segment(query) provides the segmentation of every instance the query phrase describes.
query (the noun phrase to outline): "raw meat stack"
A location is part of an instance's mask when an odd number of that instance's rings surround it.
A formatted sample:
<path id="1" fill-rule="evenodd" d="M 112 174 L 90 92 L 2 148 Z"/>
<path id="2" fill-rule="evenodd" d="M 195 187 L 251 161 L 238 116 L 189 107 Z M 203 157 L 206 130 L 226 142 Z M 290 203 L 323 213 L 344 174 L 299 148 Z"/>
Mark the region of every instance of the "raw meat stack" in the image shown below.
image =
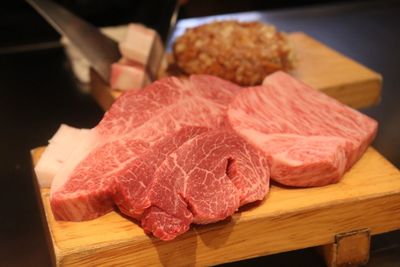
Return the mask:
<path id="1" fill-rule="evenodd" d="M 247 88 L 241 91 L 230 105 L 228 112 L 228 120 L 233 129 L 245 139 L 264 151 L 268 158 L 272 179 L 285 185 L 305 187 L 310 186 L 320 186 L 332 183 L 338 182 L 345 170 L 349 169 L 360 157 L 376 135 L 377 123 L 368 117 L 315 90 L 282 72 L 278 72 L 265 78 L 262 86 Z"/>
<path id="2" fill-rule="evenodd" d="M 203 224 L 215 222 L 229 217 L 241 206 L 264 198 L 269 189 L 269 178 L 289 186 L 319 186 L 339 181 L 345 170 L 349 169 L 361 156 L 375 135 L 377 126 L 376 122 L 364 115 L 333 100 L 280 71 L 265 78 L 263 87 L 241 88 L 227 81 L 209 75 L 193 75 L 188 79 L 164 78 L 139 91 L 128 91 L 118 99 L 95 128 L 79 133 L 79 140 L 74 143 L 67 133 L 65 140 L 71 148 L 67 156 L 58 157 L 61 162 L 56 165 L 50 160 L 53 154 L 57 157 L 57 142 L 50 143 L 46 157 L 41 160 L 36 169 L 38 176 L 43 170 L 54 171 L 50 199 L 55 219 L 77 221 L 93 219 L 110 211 L 116 206 L 123 213 L 140 221 L 144 230 L 163 240 L 170 240 L 187 231 L 192 223 Z M 64 126 L 57 135 L 63 136 Z"/>

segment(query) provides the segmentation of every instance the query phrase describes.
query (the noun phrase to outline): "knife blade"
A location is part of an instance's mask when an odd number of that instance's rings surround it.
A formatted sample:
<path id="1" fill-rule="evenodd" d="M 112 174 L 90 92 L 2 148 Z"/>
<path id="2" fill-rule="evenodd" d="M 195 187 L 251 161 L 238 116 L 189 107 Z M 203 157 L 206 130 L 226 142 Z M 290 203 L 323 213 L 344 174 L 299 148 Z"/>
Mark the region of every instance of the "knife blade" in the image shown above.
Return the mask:
<path id="1" fill-rule="evenodd" d="M 111 39 L 100 32 L 98 28 L 85 21 L 58 4 L 47 0 L 27 0 L 28 3 L 61 34 L 67 37 L 76 48 L 80 50 L 84 56 L 89 62 L 91 66 L 95 69 L 104 81 L 109 82 L 111 64 L 119 60 L 121 56 L 119 51 L 117 42 Z"/>

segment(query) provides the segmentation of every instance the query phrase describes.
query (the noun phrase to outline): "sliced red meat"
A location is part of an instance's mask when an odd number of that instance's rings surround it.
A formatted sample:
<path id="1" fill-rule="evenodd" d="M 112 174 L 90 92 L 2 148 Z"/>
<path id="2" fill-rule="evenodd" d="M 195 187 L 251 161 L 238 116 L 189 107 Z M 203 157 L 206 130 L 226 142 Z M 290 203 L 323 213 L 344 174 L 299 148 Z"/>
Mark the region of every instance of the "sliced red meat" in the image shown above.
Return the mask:
<path id="1" fill-rule="evenodd" d="M 117 178 L 124 175 L 127 170 L 128 163 L 138 157 L 163 138 L 178 131 L 183 127 L 188 125 L 212 128 L 218 127 L 222 125 L 228 103 L 232 100 L 239 87 L 233 84 L 211 76 L 199 75 L 186 80 L 174 78 L 166 78 L 158 81 L 138 92 L 128 92 L 122 95 L 113 105 L 99 124 L 88 133 L 71 154 L 53 180 L 51 190 L 50 201 L 53 212 L 56 219 L 78 221 L 92 219 L 110 211 L 113 207 L 113 197 L 115 193 L 115 182 Z M 213 86 L 205 86 L 209 83 Z"/>
<path id="2" fill-rule="evenodd" d="M 154 180 L 154 174 L 166 157 L 177 149 L 187 141 L 202 133 L 208 131 L 208 128 L 196 127 L 184 127 L 178 132 L 164 138 L 153 146 L 140 156 L 130 161 L 126 168 L 126 171 L 117 178 L 117 182 L 115 183 L 116 189 L 114 196 L 114 201 L 122 212 L 131 217 L 138 219 L 140 219 L 143 211 L 151 205 L 149 197 L 149 191 Z"/>
<path id="3" fill-rule="evenodd" d="M 264 151 L 268 157 L 271 170 L 271 178 L 280 183 L 291 186 L 320 186 L 339 181 L 345 170 L 349 169 L 361 156 L 376 135 L 377 127 L 376 121 L 342 104 L 337 101 L 282 72 L 278 72 L 265 78 L 263 86 L 244 89 L 238 94 L 230 105 L 227 114 L 227 121 L 235 131 L 251 143 Z"/>
<path id="4" fill-rule="evenodd" d="M 163 240 L 170 240 L 187 231 L 191 223 L 206 224 L 222 220 L 232 215 L 241 205 L 258 200 L 262 200 L 268 191 L 269 185 L 269 169 L 267 165 L 267 160 L 263 153 L 252 146 L 234 133 L 226 130 L 222 129 L 205 132 L 195 136 L 187 141 L 173 152 L 169 154 L 155 172 L 153 182 L 150 189 L 149 200 L 150 207 L 145 210 L 142 219 L 142 227 L 148 232 Z"/>

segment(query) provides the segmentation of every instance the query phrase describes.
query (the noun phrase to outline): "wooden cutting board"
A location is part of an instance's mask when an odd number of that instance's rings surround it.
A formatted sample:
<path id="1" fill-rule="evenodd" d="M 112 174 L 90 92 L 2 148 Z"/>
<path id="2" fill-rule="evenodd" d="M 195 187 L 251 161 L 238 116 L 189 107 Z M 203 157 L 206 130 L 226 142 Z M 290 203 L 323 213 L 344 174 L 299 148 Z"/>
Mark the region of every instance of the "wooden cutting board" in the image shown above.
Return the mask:
<path id="1" fill-rule="evenodd" d="M 320 90 L 346 104 L 354 108 L 366 108 L 379 102 L 382 83 L 382 79 L 381 75 L 350 59 L 321 43 L 304 33 L 296 32 L 288 35 L 293 45 L 297 58 L 297 66 L 291 73 L 296 77 L 317 89 Z M 91 90 L 92 94 L 105 111 L 121 93 L 119 90 L 111 90 L 109 87 L 95 72 L 91 71 Z M 169 75 L 162 70 L 162 76 Z"/>
<path id="2" fill-rule="evenodd" d="M 192 227 L 190 231 L 172 241 L 163 242 L 145 234 L 137 224 L 116 212 L 112 212 L 94 220 L 83 222 L 73 222 L 55 221 L 49 206 L 49 189 L 39 189 L 41 202 L 49 235 L 49 241 L 55 266 L 153 266 L 157 265 L 178 266 L 198 266 L 211 265 L 309 247 L 333 243 L 336 234 L 368 228 L 372 235 L 400 229 L 400 172 L 374 149 L 370 147 L 365 154 L 343 178 L 338 184 L 318 188 L 300 189 L 289 189 L 273 185 L 266 200 L 258 204 L 249 205 L 236 214 L 229 220 L 209 225 Z M 32 156 L 34 164 L 38 161 L 44 148 L 32 150 Z"/>

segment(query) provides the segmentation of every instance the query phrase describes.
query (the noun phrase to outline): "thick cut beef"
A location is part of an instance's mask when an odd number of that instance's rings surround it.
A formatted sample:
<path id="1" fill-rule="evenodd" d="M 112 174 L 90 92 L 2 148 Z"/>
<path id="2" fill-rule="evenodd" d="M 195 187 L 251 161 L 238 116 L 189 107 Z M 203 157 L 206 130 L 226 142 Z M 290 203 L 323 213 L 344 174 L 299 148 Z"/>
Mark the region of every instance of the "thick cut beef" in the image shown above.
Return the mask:
<path id="1" fill-rule="evenodd" d="M 269 170 L 266 157 L 260 150 L 256 149 L 235 133 L 224 129 L 218 129 L 194 135 L 167 156 L 154 172 L 154 178 L 148 189 L 147 203 L 148 207 L 142 215 L 142 227 L 148 232 L 163 240 L 170 240 L 187 231 L 191 223 L 204 224 L 222 220 L 232 215 L 240 206 L 250 202 L 263 199 L 268 191 L 269 185 Z"/>
<path id="2" fill-rule="evenodd" d="M 280 183 L 291 186 L 319 186 L 337 182 L 342 176 L 345 170 L 349 169 L 361 156 L 376 135 L 377 127 L 376 121 L 342 104 L 337 101 L 282 72 L 278 72 L 265 78 L 262 86 L 243 89 L 229 106 L 227 119 L 232 128 L 243 137 L 266 153 L 271 171 L 271 178 Z"/>
<path id="3" fill-rule="evenodd" d="M 77 221 L 91 219 L 110 211 L 113 207 L 113 198 L 116 189 L 115 182 L 118 177 L 125 175 L 131 161 L 147 151 L 156 143 L 165 137 L 180 130 L 184 126 L 188 125 L 212 128 L 218 127 L 222 124 L 228 103 L 232 100 L 239 87 L 233 84 L 212 76 L 202 75 L 195 75 L 186 80 L 174 78 L 166 78 L 158 81 L 138 92 L 127 92 L 116 101 L 98 125 L 87 133 L 71 154 L 53 180 L 51 190 L 50 200 L 52 209 L 56 219 Z"/>
<path id="4" fill-rule="evenodd" d="M 116 191 L 114 197 L 114 201 L 121 211 L 127 215 L 136 219 L 140 219 L 143 213 L 143 211 L 151 205 L 149 197 L 149 193 L 151 186 L 154 182 L 154 173 L 166 158 L 166 157 L 177 149 L 187 141 L 190 140 L 196 136 L 209 130 L 208 128 L 200 127 L 189 127 L 191 126 L 183 128 L 178 132 L 165 137 L 150 148 L 140 156 L 129 162 L 124 173 L 118 177 L 115 185 Z"/>

